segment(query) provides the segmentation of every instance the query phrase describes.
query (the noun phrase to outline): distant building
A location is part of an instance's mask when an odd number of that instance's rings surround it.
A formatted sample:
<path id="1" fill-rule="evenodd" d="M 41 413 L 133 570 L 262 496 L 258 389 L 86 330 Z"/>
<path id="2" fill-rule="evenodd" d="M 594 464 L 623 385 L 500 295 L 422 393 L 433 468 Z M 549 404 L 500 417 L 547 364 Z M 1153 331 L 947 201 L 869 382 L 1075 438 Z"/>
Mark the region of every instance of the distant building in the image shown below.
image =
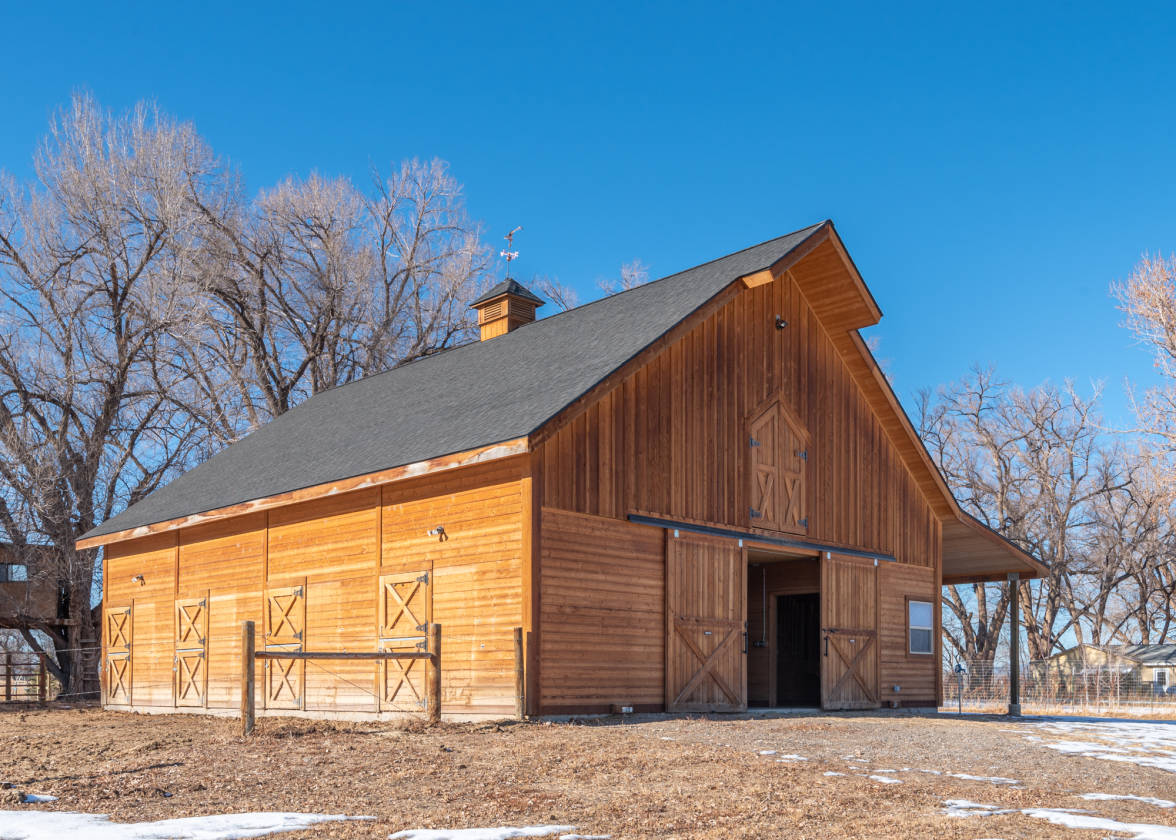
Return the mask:
<path id="1" fill-rule="evenodd" d="M 1149 684 L 1157 689 L 1166 690 L 1176 678 L 1176 644 L 1120 645 L 1097 645 L 1083 644 L 1060 652 L 1046 659 L 1034 662 L 1031 667 L 1038 679 L 1053 679 L 1065 684 L 1072 680 L 1097 674 L 1117 673 L 1124 681 L 1141 684 Z"/>

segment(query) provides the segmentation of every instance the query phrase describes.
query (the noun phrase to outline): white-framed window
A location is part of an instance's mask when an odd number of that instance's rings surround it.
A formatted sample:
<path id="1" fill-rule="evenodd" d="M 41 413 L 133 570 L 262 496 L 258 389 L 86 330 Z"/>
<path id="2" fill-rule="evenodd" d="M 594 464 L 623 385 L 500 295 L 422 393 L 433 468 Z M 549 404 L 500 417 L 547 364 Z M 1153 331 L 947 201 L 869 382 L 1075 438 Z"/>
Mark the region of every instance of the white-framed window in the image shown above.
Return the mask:
<path id="1" fill-rule="evenodd" d="M 1156 686 L 1162 688 L 1166 688 L 1169 682 L 1168 677 L 1169 676 L 1167 668 L 1156 668 L 1153 672 L 1154 676 L 1153 678 Z"/>
<path id="2" fill-rule="evenodd" d="M 911 654 L 930 655 L 934 653 L 934 611 L 932 602 L 910 599 L 908 603 L 908 649 Z"/>

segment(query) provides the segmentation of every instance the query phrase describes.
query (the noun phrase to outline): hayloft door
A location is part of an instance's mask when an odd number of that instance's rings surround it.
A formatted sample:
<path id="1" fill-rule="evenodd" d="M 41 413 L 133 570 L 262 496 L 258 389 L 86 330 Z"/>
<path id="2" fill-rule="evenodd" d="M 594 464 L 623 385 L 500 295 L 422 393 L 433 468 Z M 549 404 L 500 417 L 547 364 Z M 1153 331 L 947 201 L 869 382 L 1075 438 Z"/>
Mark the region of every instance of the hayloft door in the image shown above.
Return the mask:
<path id="1" fill-rule="evenodd" d="M 131 606 L 106 608 L 104 616 L 104 627 L 106 635 L 105 688 L 105 704 L 110 705 L 131 705 L 132 671 L 132 638 L 133 626 Z"/>
<path id="2" fill-rule="evenodd" d="M 267 652 L 280 651 L 303 651 L 305 624 L 305 584 L 296 586 L 268 589 L 265 594 L 265 648 Z M 305 660 L 283 659 L 265 659 L 265 707 L 269 709 L 301 709 L 304 701 Z"/>
<path id="3" fill-rule="evenodd" d="M 175 601 L 175 629 L 173 670 L 175 675 L 174 690 L 174 700 L 177 707 L 206 707 L 207 670 L 206 665 L 206 647 L 208 620 L 208 595 L 197 598 L 181 599 Z"/>
<path id="4" fill-rule="evenodd" d="M 427 626 L 431 618 L 431 572 L 425 568 L 420 570 L 381 576 L 379 580 L 379 638 L 381 651 L 422 651 L 427 649 Z M 426 707 L 425 677 L 426 669 L 424 660 L 407 660 L 391 659 L 382 661 L 379 666 L 380 710 L 420 711 Z"/>
<path id="5" fill-rule="evenodd" d="M 877 620 L 877 561 L 871 558 L 852 557 L 826 553 L 822 555 L 821 594 L 821 671 L 822 707 L 827 710 L 879 708 Z"/>
<path id="6" fill-rule="evenodd" d="M 748 424 L 748 444 L 750 452 L 749 523 L 752 527 L 803 533 L 808 529 L 806 502 L 806 477 L 809 445 L 807 432 L 796 417 L 778 399 L 774 399 L 758 412 Z"/>
<path id="7" fill-rule="evenodd" d="M 746 669 L 746 564 L 742 549 L 730 540 L 711 539 L 669 531 L 667 550 L 667 623 L 665 701 L 667 711 L 744 711 L 747 707 Z"/>

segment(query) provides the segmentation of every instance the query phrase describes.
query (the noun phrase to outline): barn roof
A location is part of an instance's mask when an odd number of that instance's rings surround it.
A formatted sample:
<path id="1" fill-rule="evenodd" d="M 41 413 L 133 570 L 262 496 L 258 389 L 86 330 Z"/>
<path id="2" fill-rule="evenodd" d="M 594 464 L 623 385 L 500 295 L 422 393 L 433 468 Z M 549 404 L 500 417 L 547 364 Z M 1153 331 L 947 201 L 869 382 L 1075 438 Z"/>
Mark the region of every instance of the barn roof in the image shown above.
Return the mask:
<path id="1" fill-rule="evenodd" d="M 1146 664 L 1162 664 L 1176 662 L 1176 644 L 1142 644 L 1140 645 L 1116 645 L 1108 647 L 1108 651 L 1120 657 Z"/>
<path id="2" fill-rule="evenodd" d="M 297 490 L 528 436 L 737 279 L 770 268 L 831 224 L 822 222 L 653 282 L 516 328 L 494 339 L 466 344 L 316 395 L 238 441 L 81 537 L 87 540 Z"/>

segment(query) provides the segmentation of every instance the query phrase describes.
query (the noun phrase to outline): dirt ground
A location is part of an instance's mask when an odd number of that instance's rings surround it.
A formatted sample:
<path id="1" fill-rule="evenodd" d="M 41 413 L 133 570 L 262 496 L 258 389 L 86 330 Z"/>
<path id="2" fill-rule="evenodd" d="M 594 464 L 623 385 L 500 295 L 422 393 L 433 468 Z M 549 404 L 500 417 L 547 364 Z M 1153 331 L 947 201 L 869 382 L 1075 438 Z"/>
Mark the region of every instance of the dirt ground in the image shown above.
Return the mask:
<path id="1" fill-rule="evenodd" d="M 1132 800 L 1087 801 L 1083 792 L 1176 799 L 1176 766 L 1141 766 L 1121 744 L 1098 758 L 1099 732 L 1076 734 L 997 717 L 871 714 L 761 718 L 643 716 L 562 723 L 444 724 L 434 728 L 265 718 L 251 737 L 240 737 L 236 720 L 198 716 L 144 716 L 85 708 L 0 710 L 0 838 L 5 810 L 40 809 L 110 814 L 114 821 L 127 822 L 243 811 L 288 811 L 374 815 L 375 821 L 327 824 L 274 836 L 282 838 L 378 838 L 403 829 L 569 824 L 580 834 L 632 838 L 1034 838 L 1107 836 L 1061 826 L 1019 811 L 1033 808 L 1076 809 L 1130 823 L 1176 826 L 1176 809 Z M 945 802 L 954 798 L 1017 810 L 1013 813 L 958 818 L 944 814 Z M 19 804 L 24 792 L 59 796 L 49 804 Z M 953 778 L 950 773 L 1003 779 Z"/>

